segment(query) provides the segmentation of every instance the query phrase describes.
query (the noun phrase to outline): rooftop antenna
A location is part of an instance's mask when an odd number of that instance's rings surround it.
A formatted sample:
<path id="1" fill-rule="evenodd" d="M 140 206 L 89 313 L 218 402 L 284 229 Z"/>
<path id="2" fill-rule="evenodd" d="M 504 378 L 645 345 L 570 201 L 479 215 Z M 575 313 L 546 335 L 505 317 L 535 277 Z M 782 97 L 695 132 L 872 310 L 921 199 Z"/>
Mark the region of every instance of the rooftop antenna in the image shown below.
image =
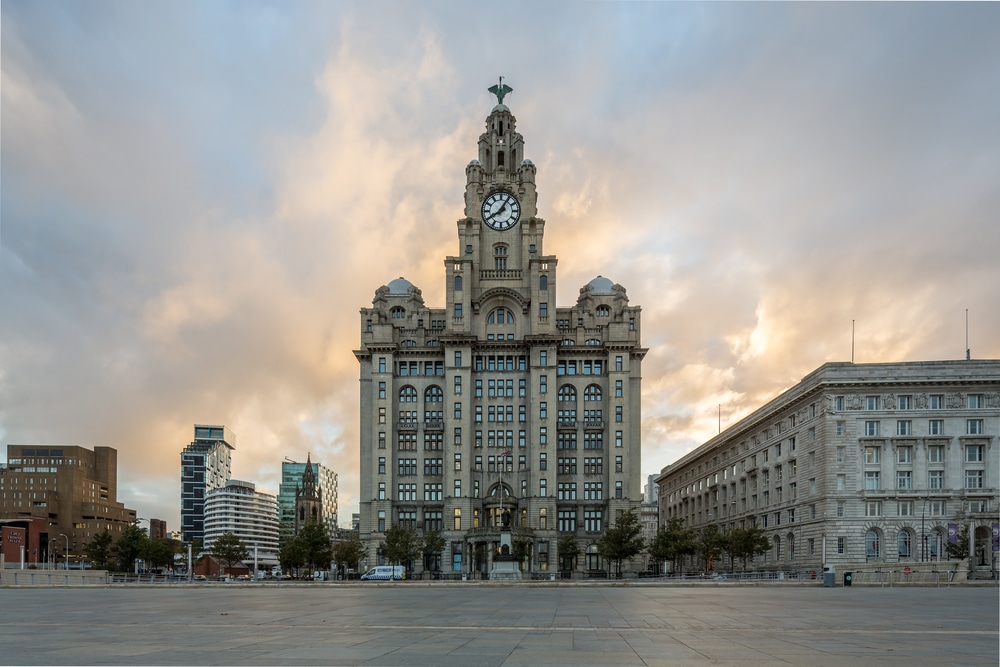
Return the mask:
<path id="1" fill-rule="evenodd" d="M 969 309 L 967 308 L 965 312 L 966 318 L 966 361 L 971 360 L 971 351 L 969 345 Z"/>

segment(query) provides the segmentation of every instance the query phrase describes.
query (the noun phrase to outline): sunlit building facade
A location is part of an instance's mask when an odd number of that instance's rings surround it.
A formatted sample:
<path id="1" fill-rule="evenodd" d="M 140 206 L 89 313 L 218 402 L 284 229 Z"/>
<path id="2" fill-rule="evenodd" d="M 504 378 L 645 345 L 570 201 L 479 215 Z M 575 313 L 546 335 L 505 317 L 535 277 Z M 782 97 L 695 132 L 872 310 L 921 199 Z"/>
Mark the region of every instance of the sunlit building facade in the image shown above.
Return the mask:
<path id="1" fill-rule="evenodd" d="M 487 573 L 497 546 L 503 514 L 509 512 L 515 540 L 529 545 L 521 566 L 525 572 L 542 573 L 557 569 L 557 543 L 563 535 L 575 538 L 581 553 L 579 569 L 602 569 L 595 542 L 624 510 L 637 508 L 642 498 L 640 470 L 640 402 L 641 380 L 640 307 L 629 304 L 625 288 L 599 275 L 581 288 L 574 306 L 556 307 L 557 257 L 544 252 L 545 221 L 537 215 L 536 166 L 524 157 L 524 143 L 501 91 L 478 141 L 477 157 L 466 166 L 465 216 L 457 222 L 457 254 L 444 258 L 445 306 L 427 307 L 420 289 L 401 277 L 376 290 L 372 306 L 361 310 L 361 346 L 355 353 L 360 365 L 361 432 L 360 533 L 368 548 L 368 565 L 378 562 L 377 547 L 389 526 L 404 525 L 425 533 L 439 530 L 447 545 L 427 566 L 450 572 Z"/>
<path id="2" fill-rule="evenodd" d="M 204 551 L 210 551 L 214 541 L 227 532 L 236 535 L 249 548 L 251 562 L 256 549 L 258 564 L 276 565 L 277 561 L 279 536 L 277 499 L 274 495 L 257 492 L 254 483 L 229 479 L 223 487 L 211 490 L 206 494 L 204 524 Z"/>
<path id="3" fill-rule="evenodd" d="M 968 527 L 973 572 L 995 569 L 1000 477 L 998 438 L 1000 431 L 1000 360 L 969 360 L 871 364 L 827 363 L 804 378 L 801 382 L 663 470 L 658 479 L 661 524 L 672 517 L 681 517 L 687 526 L 699 529 L 713 524 L 723 531 L 736 527 L 758 526 L 764 529 L 773 548 L 752 562 L 754 569 L 802 569 L 820 571 L 824 564 L 838 569 L 947 559 L 945 545 Z"/>
<path id="4" fill-rule="evenodd" d="M 278 497 L 280 522 L 283 530 L 293 534 L 295 523 L 296 494 L 301 485 L 306 463 L 286 461 L 282 463 L 282 474 Z M 337 529 L 338 501 L 338 475 L 332 469 L 318 462 L 310 462 L 315 477 L 320 499 L 322 521 L 331 532 Z"/>

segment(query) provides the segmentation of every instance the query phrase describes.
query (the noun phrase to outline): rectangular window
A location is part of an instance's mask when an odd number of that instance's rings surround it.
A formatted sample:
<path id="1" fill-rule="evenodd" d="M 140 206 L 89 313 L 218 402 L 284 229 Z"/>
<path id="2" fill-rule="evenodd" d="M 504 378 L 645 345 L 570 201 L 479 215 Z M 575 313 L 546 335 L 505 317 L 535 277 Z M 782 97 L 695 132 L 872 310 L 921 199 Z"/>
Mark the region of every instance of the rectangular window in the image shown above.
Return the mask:
<path id="1" fill-rule="evenodd" d="M 379 432 L 378 443 L 378 449 L 386 449 L 386 436 L 385 432 Z"/>
<path id="2" fill-rule="evenodd" d="M 539 350 L 539 364 L 542 368 L 547 366 L 547 350 Z"/>
<path id="3" fill-rule="evenodd" d="M 844 411 L 844 406 L 845 396 L 835 396 L 835 411 Z"/>
<path id="4" fill-rule="evenodd" d="M 841 555 L 845 554 L 846 550 L 846 537 L 837 537 L 837 554 Z"/>
<path id="5" fill-rule="evenodd" d="M 615 397 L 623 397 L 623 380 L 615 380 Z"/>
<path id="6" fill-rule="evenodd" d="M 907 464 L 912 462 L 912 446 L 901 446 L 896 449 L 897 455 L 897 463 Z"/>
<path id="7" fill-rule="evenodd" d="M 928 435 L 943 435 L 943 420 L 937 419 L 933 419 L 928 421 Z"/>
<path id="8" fill-rule="evenodd" d="M 983 462 L 984 449 L 984 445 L 966 445 L 965 450 L 965 462 Z"/>
<path id="9" fill-rule="evenodd" d="M 944 447 L 940 445 L 933 445 L 928 447 L 928 461 L 931 463 L 942 463 L 944 459 Z"/>
<path id="10" fill-rule="evenodd" d="M 539 480 L 539 497 L 547 497 L 547 480 L 543 478 Z"/>
<path id="11" fill-rule="evenodd" d="M 547 393 L 547 376 L 541 375 L 539 379 L 539 393 L 543 394 Z"/>
<path id="12" fill-rule="evenodd" d="M 881 501 L 867 501 L 865 504 L 865 517 L 877 517 L 881 516 Z"/>
<path id="13" fill-rule="evenodd" d="M 865 409 L 869 411 L 873 411 L 878 409 L 878 397 L 872 395 L 866 396 L 865 405 L 866 405 Z"/>
<path id="14" fill-rule="evenodd" d="M 543 452 L 539 454 L 539 470 L 547 470 L 547 454 Z"/>
<path id="15" fill-rule="evenodd" d="M 880 463 L 880 447 L 876 446 L 867 446 L 865 449 L 865 464 L 876 464 Z"/>
<path id="16" fill-rule="evenodd" d="M 912 472 L 907 470 L 908 471 L 896 471 L 896 488 L 899 490 L 912 490 Z"/>
<path id="17" fill-rule="evenodd" d="M 865 471 L 865 490 L 880 490 L 880 471 Z"/>
<path id="18" fill-rule="evenodd" d="M 618 371 L 623 371 L 623 357 L 621 356 L 616 356 L 615 359 L 615 370 Z"/>
<path id="19" fill-rule="evenodd" d="M 983 426 L 983 419 L 967 419 L 967 429 L 966 431 L 968 435 L 981 435 L 984 433 Z"/>
<path id="20" fill-rule="evenodd" d="M 836 435 L 841 436 L 845 435 L 846 427 L 846 421 L 836 421 Z"/>
<path id="21" fill-rule="evenodd" d="M 929 515 L 933 517 L 937 517 L 944 516 L 945 512 L 946 503 L 942 500 L 933 500 L 928 503 L 929 510 L 928 511 Z"/>
<path id="22" fill-rule="evenodd" d="M 619 448 L 623 447 L 623 440 L 622 431 L 615 431 L 615 448 Z"/>
<path id="23" fill-rule="evenodd" d="M 541 302 L 543 303 L 539 303 L 539 316 L 542 317 L 547 317 L 548 313 L 547 307 L 547 303 Z"/>
<path id="24" fill-rule="evenodd" d="M 378 383 L 378 399 L 386 399 L 386 384 L 383 380 Z"/>
<path id="25" fill-rule="evenodd" d="M 908 436 L 912 434 L 912 424 L 911 420 L 898 420 L 897 423 L 896 436 Z"/>
<path id="26" fill-rule="evenodd" d="M 539 419 L 547 419 L 547 402 L 539 402 Z"/>
<path id="27" fill-rule="evenodd" d="M 934 410 L 939 410 L 943 408 L 944 401 L 943 400 L 943 395 L 939 394 L 933 394 L 929 396 L 929 409 Z"/>
<path id="28" fill-rule="evenodd" d="M 943 489 L 943 471 L 939 470 L 928 471 L 928 488 L 932 490 L 939 490 Z"/>
<path id="29" fill-rule="evenodd" d="M 846 447 L 838 446 L 836 449 L 836 463 L 844 463 L 846 458 Z"/>
<path id="30" fill-rule="evenodd" d="M 901 517 L 908 517 L 913 516 L 913 501 L 899 501 L 897 504 L 897 515 Z"/>
<path id="31" fill-rule="evenodd" d="M 980 409 L 982 406 L 982 396 L 978 394 L 968 394 L 967 397 L 967 408 L 972 409 Z"/>
<path id="32" fill-rule="evenodd" d="M 836 516 L 839 518 L 843 518 L 845 515 L 845 501 L 837 501 Z"/>
<path id="33" fill-rule="evenodd" d="M 615 406 L 615 420 L 618 424 L 623 422 L 623 406 Z"/>
<path id="34" fill-rule="evenodd" d="M 872 437 L 879 435 L 879 421 L 865 421 L 865 436 Z"/>
<path id="35" fill-rule="evenodd" d="M 980 470 L 965 470 L 965 489 L 983 489 L 984 476 L 984 471 Z"/>
<path id="36" fill-rule="evenodd" d="M 907 395 L 901 395 L 897 397 L 897 409 L 902 410 L 907 410 L 911 409 L 911 396 Z"/>
<path id="37" fill-rule="evenodd" d="M 454 351 L 454 366 L 458 367 L 462 367 L 462 351 Z"/>

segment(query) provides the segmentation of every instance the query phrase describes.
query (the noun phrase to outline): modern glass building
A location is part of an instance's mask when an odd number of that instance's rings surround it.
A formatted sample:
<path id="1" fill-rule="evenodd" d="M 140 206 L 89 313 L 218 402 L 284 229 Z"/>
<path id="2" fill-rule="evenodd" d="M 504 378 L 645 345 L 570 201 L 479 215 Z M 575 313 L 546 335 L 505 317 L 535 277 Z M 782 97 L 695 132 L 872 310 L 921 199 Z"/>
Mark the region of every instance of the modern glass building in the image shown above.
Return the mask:
<path id="1" fill-rule="evenodd" d="M 204 504 L 207 493 L 212 490 L 223 487 L 231 476 L 231 452 L 234 448 L 235 434 L 224 426 L 194 425 L 194 440 L 181 452 L 181 528 L 184 541 L 204 540 Z"/>
<path id="2" fill-rule="evenodd" d="M 301 486 L 306 464 L 298 462 L 286 461 L 282 463 L 282 476 L 277 499 L 279 510 L 279 519 L 283 530 L 292 531 L 295 523 L 296 488 Z M 332 531 L 337 528 L 338 498 L 338 474 L 322 464 L 313 462 L 311 464 L 321 496 L 322 504 L 322 519 L 328 530 Z"/>

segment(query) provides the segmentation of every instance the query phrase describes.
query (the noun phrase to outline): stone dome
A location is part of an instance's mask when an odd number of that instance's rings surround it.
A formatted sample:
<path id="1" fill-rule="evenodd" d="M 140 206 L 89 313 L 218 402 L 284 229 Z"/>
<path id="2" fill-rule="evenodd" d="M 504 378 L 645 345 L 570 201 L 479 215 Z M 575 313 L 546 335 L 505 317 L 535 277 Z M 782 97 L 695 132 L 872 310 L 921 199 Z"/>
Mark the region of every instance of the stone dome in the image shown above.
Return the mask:
<path id="1" fill-rule="evenodd" d="M 473 166 L 482 167 L 481 162 L 477 159 L 472 159 L 467 166 L 471 167 Z"/>
<path id="2" fill-rule="evenodd" d="M 614 284 L 611 280 L 602 276 L 598 276 L 588 283 L 588 285 L 591 289 L 593 294 L 604 294 L 609 295 L 614 294 L 614 289 L 613 291 Z"/>

